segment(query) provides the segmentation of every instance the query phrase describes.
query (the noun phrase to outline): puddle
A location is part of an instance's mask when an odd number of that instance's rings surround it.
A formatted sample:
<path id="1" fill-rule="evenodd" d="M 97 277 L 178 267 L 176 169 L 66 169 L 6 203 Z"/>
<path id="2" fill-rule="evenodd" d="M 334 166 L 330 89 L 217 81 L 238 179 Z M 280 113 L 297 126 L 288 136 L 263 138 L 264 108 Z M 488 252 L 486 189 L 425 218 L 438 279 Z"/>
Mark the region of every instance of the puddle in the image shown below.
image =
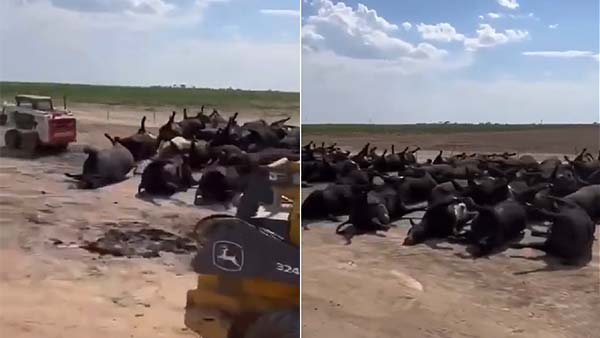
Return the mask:
<path id="1" fill-rule="evenodd" d="M 80 246 L 85 250 L 102 255 L 110 255 L 120 257 L 142 257 L 146 258 L 159 257 L 159 252 L 169 252 L 177 254 L 187 254 L 196 252 L 197 248 L 195 242 L 191 239 L 173 234 L 159 229 L 150 228 L 134 231 L 123 231 L 116 229 L 112 229 L 106 232 L 104 236 L 93 242 Z"/>

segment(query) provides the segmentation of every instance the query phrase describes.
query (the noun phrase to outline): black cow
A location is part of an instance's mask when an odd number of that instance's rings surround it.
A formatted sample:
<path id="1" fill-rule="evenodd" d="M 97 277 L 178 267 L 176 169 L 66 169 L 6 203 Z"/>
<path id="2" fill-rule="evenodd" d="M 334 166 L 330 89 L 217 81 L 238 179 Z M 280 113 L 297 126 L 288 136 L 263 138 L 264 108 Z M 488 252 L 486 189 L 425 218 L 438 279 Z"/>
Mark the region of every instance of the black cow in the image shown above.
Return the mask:
<path id="1" fill-rule="evenodd" d="M 84 189 L 93 189 L 124 180 L 129 172 L 135 165 L 135 161 L 133 156 L 130 151 L 121 144 L 118 137 L 112 138 L 109 134 L 105 134 L 112 144 L 111 148 L 99 150 L 91 146 L 86 146 L 83 151 L 89 155 L 83 164 L 82 174 L 72 174 L 66 173 L 65 176 L 78 180 L 78 187 Z"/>
<path id="2" fill-rule="evenodd" d="M 415 245 L 421 243 L 430 238 L 446 238 L 452 235 L 456 235 L 465 223 L 469 221 L 475 214 L 467 210 L 466 205 L 455 198 L 449 197 L 441 199 L 428 207 L 421 221 L 417 223 L 410 219 L 411 226 L 402 245 Z"/>
<path id="3" fill-rule="evenodd" d="M 492 206 L 487 206 L 479 205 L 470 198 L 466 198 L 465 201 L 467 205 L 468 209 L 476 211 L 477 215 L 473 218 L 470 231 L 467 232 L 466 237 L 474 246 L 472 252 L 473 257 L 479 257 L 490 254 L 495 250 L 501 248 L 522 235 L 527 223 L 527 215 L 524 206 L 518 202 L 513 200 L 506 200 Z"/>
<path id="4" fill-rule="evenodd" d="M 528 247 L 538 249 L 561 258 L 566 265 L 578 265 L 589 262 L 592 256 L 592 249 L 594 238 L 595 225 L 585 210 L 576 203 L 572 201 L 562 198 L 550 197 L 556 202 L 553 206 L 553 210 L 547 210 L 529 206 L 544 217 L 552 222 L 549 232 L 546 234 L 547 240 L 541 243 L 514 244 L 513 247 L 518 248 Z"/>

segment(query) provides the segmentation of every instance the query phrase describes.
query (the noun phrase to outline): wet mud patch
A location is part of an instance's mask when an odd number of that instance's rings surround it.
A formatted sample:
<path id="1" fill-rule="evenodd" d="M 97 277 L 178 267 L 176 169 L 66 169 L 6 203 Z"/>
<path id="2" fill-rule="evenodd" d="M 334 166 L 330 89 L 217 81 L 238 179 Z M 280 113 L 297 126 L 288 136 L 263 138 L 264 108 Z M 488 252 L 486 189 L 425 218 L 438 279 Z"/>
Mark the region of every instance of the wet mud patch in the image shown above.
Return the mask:
<path id="1" fill-rule="evenodd" d="M 101 237 L 97 240 L 81 246 L 85 250 L 102 255 L 110 255 L 120 257 L 141 257 L 146 258 L 159 257 L 161 252 L 169 252 L 177 254 L 189 254 L 195 252 L 197 248 L 194 240 L 155 228 L 145 228 L 147 229 L 123 231 L 116 229 L 110 229 Z"/>

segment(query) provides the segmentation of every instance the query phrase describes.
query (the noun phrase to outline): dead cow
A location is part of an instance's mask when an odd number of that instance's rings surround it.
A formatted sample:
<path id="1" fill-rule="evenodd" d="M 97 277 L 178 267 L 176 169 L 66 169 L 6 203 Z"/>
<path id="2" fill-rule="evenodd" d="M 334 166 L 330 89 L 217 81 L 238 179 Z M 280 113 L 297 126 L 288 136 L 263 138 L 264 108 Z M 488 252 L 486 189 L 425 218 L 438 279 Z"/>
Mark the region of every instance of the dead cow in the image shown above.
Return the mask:
<path id="1" fill-rule="evenodd" d="M 111 148 L 99 150 L 91 146 L 86 146 L 83 150 L 88 156 L 83 165 L 82 174 L 64 174 L 68 177 L 78 180 L 78 187 L 84 189 L 93 189 L 124 180 L 129 172 L 135 165 L 134 158 L 130 151 L 121 144 L 118 137 L 112 138 L 109 134 L 105 134 L 112 144 Z"/>

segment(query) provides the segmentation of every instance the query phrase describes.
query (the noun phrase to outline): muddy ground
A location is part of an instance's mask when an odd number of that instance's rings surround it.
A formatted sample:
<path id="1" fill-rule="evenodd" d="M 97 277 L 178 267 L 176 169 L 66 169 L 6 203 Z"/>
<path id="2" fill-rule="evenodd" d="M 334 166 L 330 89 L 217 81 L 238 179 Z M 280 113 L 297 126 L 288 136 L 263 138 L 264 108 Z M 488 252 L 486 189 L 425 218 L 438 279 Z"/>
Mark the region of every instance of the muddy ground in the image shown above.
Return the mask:
<path id="1" fill-rule="evenodd" d="M 162 251 L 157 258 L 131 258 L 104 256 L 88 252 L 78 246 L 95 240 L 111 229 L 138 230 L 151 227 L 164 230 L 180 236 L 186 236 L 200 218 L 215 212 L 224 212 L 222 208 L 200 208 L 193 205 L 194 188 L 165 200 L 147 200 L 135 198 L 140 176 L 133 177 L 121 183 L 93 191 L 74 190 L 72 182 L 64 176 L 65 172 L 79 173 L 86 155 L 78 152 L 83 144 L 92 144 L 102 147 L 110 146 L 103 133 L 123 136 L 136 132 L 141 114 L 137 109 L 122 107 L 117 111 L 112 106 L 110 118 L 106 119 L 106 107 L 94 105 L 79 105 L 79 110 L 72 108 L 78 119 L 78 141 L 68 153 L 29 160 L 0 157 L 0 337 L 195 337 L 183 324 L 186 291 L 195 287 L 195 275 L 189 268 L 190 254 L 176 254 Z M 241 121 L 258 117 L 272 120 L 283 115 L 265 114 L 240 110 Z M 170 109 L 165 109 L 154 123 L 150 113 L 148 126 L 155 126 L 165 121 Z"/>
<path id="2" fill-rule="evenodd" d="M 564 338 L 596 337 L 600 327 L 600 265 L 598 240 L 594 245 L 594 259 L 584 268 L 568 268 L 532 249 L 510 249 L 487 258 L 470 259 L 464 247 L 443 242 L 407 247 L 402 246 L 409 223 L 403 219 L 383 237 L 368 235 L 355 237 L 350 245 L 344 245 L 344 239 L 334 234 L 335 223 L 327 222 L 307 223 L 310 229 L 302 232 L 302 329 L 304 338 L 330 337 L 336 338 L 423 337 L 446 338 L 450 337 L 497 338 L 513 337 Z M 450 151 L 501 151 L 508 150 L 535 154 L 542 157 L 552 154 L 573 154 L 574 148 L 598 150 L 599 134 L 575 129 L 559 131 L 525 133 L 521 132 L 448 134 L 443 136 L 405 135 L 395 137 L 365 136 L 328 137 L 323 135 L 303 135 L 305 141 L 309 139 L 329 141 L 355 149 L 372 140 L 376 145 L 385 146 L 391 143 L 420 145 L 425 149 L 445 149 Z M 436 151 L 418 152 L 421 159 L 435 156 Z M 526 235 L 525 241 L 536 240 Z M 303 197 L 311 190 L 303 189 Z M 420 214 L 416 213 L 408 216 L 418 218 Z M 595 236 L 600 239 L 600 228 Z"/>

